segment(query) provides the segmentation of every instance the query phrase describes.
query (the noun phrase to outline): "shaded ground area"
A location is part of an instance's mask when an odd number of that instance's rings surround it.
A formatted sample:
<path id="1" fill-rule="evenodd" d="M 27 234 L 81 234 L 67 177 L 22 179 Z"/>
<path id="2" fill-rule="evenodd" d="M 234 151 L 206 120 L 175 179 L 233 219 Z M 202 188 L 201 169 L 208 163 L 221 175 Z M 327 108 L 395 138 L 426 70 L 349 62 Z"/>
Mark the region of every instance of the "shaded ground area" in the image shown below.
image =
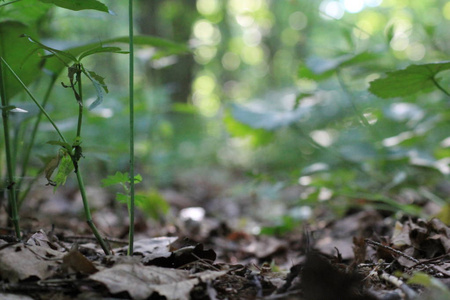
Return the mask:
<path id="1" fill-rule="evenodd" d="M 170 215 L 156 222 L 139 213 L 137 218 L 135 252 L 133 257 L 126 257 L 127 214 L 122 205 L 116 205 L 102 190 L 90 190 L 95 221 L 107 238 L 114 255 L 105 256 L 91 235 L 82 215 L 82 209 L 76 190 L 62 192 L 34 191 L 23 211 L 22 218 L 24 241 L 15 241 L 9 228 L 1 228 L 0 253 L 1 299 L 316 299 L 449 299 L 450 273 L 450 228 L 437 219 L 426 220 L 410 216 L 396 217 L 391 213 L 369 209 L 352 210 L 338 220 L 333 220 L 324 208 L 314 210 L 313 221 L 304 221 L 287 233 L 267 235 L 251 233 L 264 222 L 261 215 L 270 214 L 275 208 L 267 204 L 266 208 L 261 208 L 261 199 L 244 198 L 236 200 L 217 183 L 201 180 L 190 185 L 162 192 L 174 210 Z M 6 214 L 2 212 L 2 220 L 6 225 Z"/>

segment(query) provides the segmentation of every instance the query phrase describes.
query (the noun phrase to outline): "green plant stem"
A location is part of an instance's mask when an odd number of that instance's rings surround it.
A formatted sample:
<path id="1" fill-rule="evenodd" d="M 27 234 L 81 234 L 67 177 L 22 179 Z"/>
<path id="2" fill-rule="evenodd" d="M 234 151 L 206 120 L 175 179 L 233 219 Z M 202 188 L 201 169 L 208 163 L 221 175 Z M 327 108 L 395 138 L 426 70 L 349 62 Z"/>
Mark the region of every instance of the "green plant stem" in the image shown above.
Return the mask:
<path id="1" fill-rule="evenodd" d="M 78 80 L 78 92 L 80 99 L 80 101 L 78 101 L 79 109 L 78 116 L 77 131 L 76 135 L 77 137 L 81 137 L 81 131 L 83 116 L 83 104 L 82 85 L 81 76 L 77 74 Z"/>
<path id="2" fill-rule="evenodd" d="M 16 79 L 22 86 L 27 93 L 40 110 L 46 117 L 48 120 L 52 125 L 60 137 L 62 141 L 67 143 L 66 139 L 64 137 L 55 123 L 42 106 L 36 99 L 34 96 L 27 87 L 18 76 L 5 60 L 1 57 L 1 60 L 13 75 Z"/>
<path id="3" fill-rule="evenodd" d="M 441 86 L 434 76 L 433 75 L 432 80 L 436 87 L 440 90 L 446 95 L 450 97 L 450 93 Z"/>
<path id="4" fill-rule="evenodd" d="M 93 221 L 89 205 L 83 180 L 79 166 L 78 158 L 73 156 L 72 155 L 72 160 L 74 165 L 78 183 L 82 199 L 86 220 L 96 238 L 103 250 L 106 255 L 110 254 L 109 248 L 100 234 Z M 81 137 L 81 131 L 83 115 L 83 105 L 82 82 L 80 74 L 79 72 L 77 75 L 78 93 L 79 97 L 78 102 L 79 111 L 78 109 L 78 121 L 77 128 L 76 137 Z"/>
<path id="5" fill-rule="evenodd" d="M 20 239 L 21 237 L 19 222 L 19 217 L 17 207 L 16 194 L 14 186 L 15 184 L 15 177 L 13 163 L 11 157 L 11 146 L 9 134 L 9 124 L 8 120 L 9 112 L 6 108 L 8 104 L 7 98 L 5 91 L 5 82 L 3 74 L 3 67 L 0 61 L 0 92 L 1 104 L 6 109 L 2 109 L 3 130 L 4 134 L 5 144 L 5 150 L 7 170 L 8 175 L 7 188 L 9 196 L 8 198 L 9 204 L 10 214 L 11 220 L 13 224 L 15 232 L 17 238 Z M 4 63 L 5 62 L 2 57 L 1 59 Z"/>
<path id="6" fill-rule="evenodd" d="M 26 176 L 28 168 L 28 165 L 32 150 L 40 123 L 43 115 L 42 111 L 40 111 L 36 118 L 31 134 L 29 143 L 23 158 L 20 179 L 17 185 L 17 190 L 20 191 L 23 183 L 23 181 Z M 43 106 L 44 110 L 47 103 L 57 78 L 56 74 L 53 74 L 50 81 L 49 85 L 45 93 L 44 98 L 42 104 L 42 108 Z M 20 208 L 22 203 L 28 192 L 22 193 L 18 201 L 18 207 Z M 28 187 L 26 191 L 30 190 Z"/>
<path id="7" fill-rule="evenodd" d="M 135 188 L 134 161 L 134 33 L 133 26 L 134 28 L 133 15 L 133 0 L 129 0 L 129 68 L 129 117 L 130 125 L 129 123 L 130 131 L 130 170 L 129 174 L 130 178 L 130 202 L 128 206 L 129 216 L 130 221 L 129 228 L 129 244 L 127 254 L 129 255 L 133 255 L 134 237 L 134 221 L 135 199 Z"/>
<path id="8" fill-rule="evenodd" d="M 77 170 L 76 173 L 78 183 L 83 203 L 86 220 L 93 233 L 103 250 L 106 255 L 110 254 L 109 248 L 104 240 L 101 236 L 93 221 L 88 202 L 85 188 L 82 176 L 81 175 L 80 170 Z"/>

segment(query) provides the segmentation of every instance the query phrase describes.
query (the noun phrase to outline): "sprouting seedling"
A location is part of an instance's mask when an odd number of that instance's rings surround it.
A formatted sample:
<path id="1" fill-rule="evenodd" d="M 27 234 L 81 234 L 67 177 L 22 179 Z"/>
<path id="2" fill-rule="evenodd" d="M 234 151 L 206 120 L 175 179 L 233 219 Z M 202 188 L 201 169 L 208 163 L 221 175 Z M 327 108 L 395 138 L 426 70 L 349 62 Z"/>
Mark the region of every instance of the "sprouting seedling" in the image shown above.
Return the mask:
<path id="1" fill-rule="evenodd" d="M 127 203 L 129 206 L 130 194 L 130 178 L 128 172 L 123 173 L 118 171 L 113 175 L 110 175 L 106 178 L 101 181 L 102 182 L 102 186 L 105 187 L 116 185 L 120 185 L 121 186 L 124 193 L 122 193 L 118 192 L 116 196 L 116 200 L 123 203 Z M 134 176 L 134 183 L 140 183 L 142 180 L 142 176 L 138 174 Z"/>
<path id="2" fill-rule="evenodd" d="M 167 213 L 169 209 L 169 206 L 165 200 L 158 192 L 154 191 L 149 191 L 151 192 L 136 194 L 135 199 L 136 204 L 144 213 L 153 218 L 156 219 L 162 215 Z M 116 197 L 116 201 L 127 204 L 129 213 L 130 215 L 131 197 L 131 179 L 128 172 L 123 173 L 121 172 L 117 172 L 113 175 L 110 175 L 106 178 L 101 181 L 103 187 L 107 187 L 117 185 L 121 187 L 122 192 L 117 192 Z M 136 184 L 142 182 L 142 177 L 138 174 L 134 176 L 134 183 Z"/>

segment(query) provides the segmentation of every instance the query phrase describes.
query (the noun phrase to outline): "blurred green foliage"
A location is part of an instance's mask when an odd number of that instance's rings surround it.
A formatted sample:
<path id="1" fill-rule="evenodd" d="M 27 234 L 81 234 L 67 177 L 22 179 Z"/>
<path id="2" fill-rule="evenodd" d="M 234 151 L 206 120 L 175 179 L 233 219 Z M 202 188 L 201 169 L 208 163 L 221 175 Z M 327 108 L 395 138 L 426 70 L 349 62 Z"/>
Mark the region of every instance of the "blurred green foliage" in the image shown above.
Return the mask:
<path id="1" fill-rule="evenodd" d="M 283 182 L 285 187 L 300 186 L 302 190 L 295 200 L 285 204 L 294 211 L 299 207 L 328 205 L 341 215 L 351 207 L 372 206 L 393 212 L 402 211 L 418 215 L 422 212 L 406 195 L 411 192 L 444 206 L 449 197 L 439 186 L 448 181 L 450 148 L 448 98 L 427 76 L 404 85 L 391 78 L 403 69 L 423 74 L 424 66 L 410 66 L 422 64 L 447 67 L 447 59 L 450 48 L 447 33 L 450 20 L 450 1 L 376 0 L 291 0 L 281 1 L 259 0 L 184 0 L 137 1 L 138 31 L 188 44 L 194 54 L 167 53 L 161 56 L 154 48 L 143 48 L 137 52 L 136 94 L 137 168 L 148 188 L 171 186 L 180 173 L 194 167 L 224 168 L 247 172 L 255 182 Z M 127 169 L 127 58 L 106 54 L 85 60 L 104 76 L 110 91 L 102 105 L 91 111 L 85 123 L 84 150 L 94 185 L 116 170 Z M 59 49 L 73 47 L 90 42 L 100 42 L 126 34 L 126 2 L 103 1 L 116 16 L 91 11 L 81 14 L 53 7 L 34 12 L 35 18 L 27 17 L 20 21 L 35 26 L 43 42 Z M 65 89 L 55 89 L 50 106 L 62 127 L 72 127 L 74 120 L 65 100 L 70 97 Z M 50 149 L 44 142 L 53 136 L 48 125 L 44 123 L 35 152 L 45 156 Z M 449 83 L 448 70 L 430 70 L 443 91 L 448 91 Z M 18 13 L 10 6 L 0 7 L 1 20 Z M 280 221 L 289 229 L 302 218 L 285 216 Z M 46 80 L 43 76 L 31 85 L 41 93 L 39 83 Z M 17 94 L 15 101 L 17 107 L 27 99 Z M 32 163 L 38 168 L 41 163 L 37 159 Z"/>

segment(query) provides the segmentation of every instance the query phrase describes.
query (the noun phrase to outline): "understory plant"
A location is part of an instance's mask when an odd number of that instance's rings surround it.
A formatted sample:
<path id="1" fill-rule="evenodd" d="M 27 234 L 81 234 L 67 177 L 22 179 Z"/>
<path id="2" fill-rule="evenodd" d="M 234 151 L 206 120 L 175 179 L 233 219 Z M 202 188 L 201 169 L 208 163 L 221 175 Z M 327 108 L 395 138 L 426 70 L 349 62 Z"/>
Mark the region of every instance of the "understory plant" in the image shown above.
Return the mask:
<path id="1" fill-rule="evenodd" d="M 12 8 L 4 12 L 6 17 L 11 11 L 13 16 L 21 16 L 18 21 L 0 19 L 0 39 L 2 43 L 0 47 L 0 87 L 2 104 L 1 106 L 4 128 L 5 141 L 4 146 L 7 165 L 7 174 L 6 187 L 8 191 L 9 211 L 16 235 L 20 239 L 19 209 L 31 185 L 23 188 L 23 180 L 29 167 L 29 162 L 42 116 L 46 117 L 58 134 L 59 140 L 52 140 L 47 143 L 59 147 L 57 155 L 52 158 L 41 171 L 45 174 L 49 185 L 55 189 L 64 184 L 70 173 L 75 172 L 82 199 L 87 222 L 105 253 L 109 254 L 109 248 L 93 223 L 81 170 L 81 160 L 84 156 L 82 133 L 84 115 L 86 106 L 84 94 L 84 78 L 88 79 L 93 85 L 98 98 L 88 108 L 93 109 L 103 101 L 104 95 L 108 90 L 103 77 L 85 67 L 81 60 L 94 54 L 105 53 L 130 53 L 130 81 L 130 174 L 134 174 L 134 135 L 133 54 L 134 44 L 160 48 L 157 54 L 159 58 L 168 55 L 187 53 L 188 47 L 159 38 L 148 36 L 133 36 L 133 12 L 132 1 L 129 2 L 129 36 L 114 38 L 71 48 L 63 51 L 44 45 L 38 41 L 36 32 L 31 25 L 25 24 L 28 19 L 37 17 L 33 14 L 40 10 L 41 16 L 49 9 L 48 3 L 67 9 L 74 10 L 92 9 L 108 13 L 112 12 L 102 3 L 95 0 L 78 1 L 60 0 L 40 0 L 42 7 L 30 0 L 21 0 L 1 4 L 0 9 Z M 28 112 L 11 104 L 12 97 L 24 90 L 39 109 L 31 134 L 21 157 L 21 177 L 16 179 L 15 173 L 18 157 L 11 144 L 9 137 L 11 131 L 9 113 L 17 111 Z M 72 141 L 66 139 L 46 109 L 46 106 L 59 74 L 66 70 L 67 78 L 61 85 L 72 92 L 73 102 L 78 108 L 75 136 Z M 42 67 L 52 76 L 41 103 L 27 86 L 43 76 Z M 129 254 L 133 254 L 134 206 L 134 184 L 135 176 L 129 175 L 129 198 L 127 198 L 130 220 L 130 233 Z M 117 46 L 106 46 L 114 43 L 128 43 L 130 51 L 123 51 Z M 27 9 L 31 6 L 36 10 L 32 12 Z M 23 16 L 29 12 L 30 16 Z"/>

